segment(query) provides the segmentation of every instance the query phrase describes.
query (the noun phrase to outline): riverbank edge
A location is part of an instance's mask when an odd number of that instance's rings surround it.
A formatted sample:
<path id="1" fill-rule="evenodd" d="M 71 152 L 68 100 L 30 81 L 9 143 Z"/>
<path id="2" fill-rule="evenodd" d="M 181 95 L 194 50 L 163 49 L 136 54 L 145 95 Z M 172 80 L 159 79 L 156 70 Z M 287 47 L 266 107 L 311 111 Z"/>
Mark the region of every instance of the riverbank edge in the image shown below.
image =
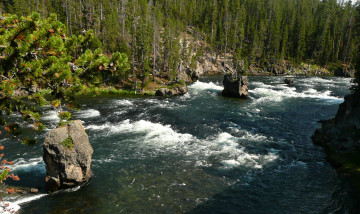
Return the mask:
<path id="1" fill-rule="evenodd" d="M 321 121 L 322 127 L 316 130 L 312 137 L 313 144 L 323 147 L 326 155 L 327 155 L 326 159 L 337 172 L 340 177 L 343 181 L 350 194 L 353 195 L 356 202 L 356 208 L 358 212 L 360 209 L 360 126 L 359 128 L 360 120 L 360 105 L 359 94 L 352 94 L 345 96 L 344 103 L 340 104 L 340 105 L 335 118 L 323 121 Z"/>
<path id="2" fill-rule="evenodd" d="M 360 150 L 355 151 L 353 152 L 349 152 L 337 153 L 330 148 L 323 147 L 327 156 L 326 161 L 330 163 L 330 164 L 336 171 L 343 183 L 344 183 L 345 187 L 354 201 L 355 211 L 360 211 Z"/>
<path id="3" fill-rule="evenodd" d="M 103 95 L 134 96 L 141 96 L 148 97 L 157 96 L 156 93 L 157 90 L 164 88 L 172 89 L 174 87 L 170 85 L 158 85 L 157 87 L 150 89 L 146 88 L 146 87 L 142 90 L 132 90 L 121 88 L 116 88 L 111 86 L 109 87 L 98 87 L 90 88 L 84 92 L 79 95 L 86 96 L 99 96 Z M 317 74 L 305 72 L 289 72 L 282 74 L 275 74 L 271 72 L 264 71 L 259 73 L 257 72 L 249 72 L 246 76 L 277 76 L 281 77 L 290 76 L 306 76 L 327 77 L 335 77 L 334 73 L 325 73 Z M 224 72 L 208 72 L 201 76 L 209 76 L 224 75 Z M 184 87 L 189 84 L 195 83 L 197 80 L 195 81 L 188 81 L 185 83 L 176 83 L 173 85 Z M 339 77 L 352 78 L 348 76 L 337 76 Z M 176 96 L 178 95 L 171 95 Z"/>

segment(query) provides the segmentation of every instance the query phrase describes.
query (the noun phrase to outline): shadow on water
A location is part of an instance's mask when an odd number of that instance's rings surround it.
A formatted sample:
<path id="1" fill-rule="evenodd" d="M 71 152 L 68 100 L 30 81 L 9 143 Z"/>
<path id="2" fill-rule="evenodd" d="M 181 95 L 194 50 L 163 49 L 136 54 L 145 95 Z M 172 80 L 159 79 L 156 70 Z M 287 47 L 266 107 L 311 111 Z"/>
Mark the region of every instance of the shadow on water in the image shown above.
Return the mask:
<path id="1" fill-rule="evenodd" d="M 276 213 L 292 214 L 295 213 L 334 213 L 338 214 L 349 213 L 359 213 L 359 206 L 357 202 L 353 201 L 349 204 L 343 204 L 339 207 L 335 208 L 330 204 L 322 210 L 316 210 L 307 208 L 306 206 L 302 207 L 298 207 L 295 209 L 280 202 L 278 197 L 281 197 L 281 195 L 274 196 L 273 198 L 266 197 L 268 200 L 261 200 L 261 198 L 270 194 L 249 194 L 249 190 L 247 191 L 240 191 L 234 188 L 228 188 L 208 199 L 190 211 L 185 213 L 190 214 L 217 213 L 236 214 L 242 213 L 251 214 Z M 249 196 L 245 199 L 247 200 L 242 200 L 244 194 Z M 253 204 L 258 204 L 255 206 L 251 205 Z M 296 201 L 296 198 L 292 199 Z M 297 201 L 300 203 L 302 201 Z M 289 196 L 290 198 L 293 196 Z"/>
<path id="2" fill-rule="evenodd" d="M 190 214 L 217 213 L 225 213 L 229 214 L 236 213 L 256 214 L 271 213 L 282 213 L 286 214 L 301 213 L 328 213 L 341 214 L 345 213 L 356 214 L 360 212 L 359 198 L 357 198 L 352 194 L 346 191 L 346 184 L 342 180 L 331 188 L 332 194 L 326 199 L 324 204 L 325 195 L 310 190 L 300 186 L 301 181 L 298 181 L 296 173 L 292 176 L 287 176 L 287 181 L 282 178 L 268 179 L 271 172 L 275 169 L 271 167 L 259 173 L 249 182 L 245 183 L 237 181 L 227 188 L 222 190 L 209 198 L 199 199 L 197 205 L 192 209 L 185 213 Z M 236 169 L 225 173 L 228 175 L 234 175 L 238 174 Z M 333 171 L 335 177 L 337 172 Z M 215 173 L 210 171 L 211 174 Z"/>

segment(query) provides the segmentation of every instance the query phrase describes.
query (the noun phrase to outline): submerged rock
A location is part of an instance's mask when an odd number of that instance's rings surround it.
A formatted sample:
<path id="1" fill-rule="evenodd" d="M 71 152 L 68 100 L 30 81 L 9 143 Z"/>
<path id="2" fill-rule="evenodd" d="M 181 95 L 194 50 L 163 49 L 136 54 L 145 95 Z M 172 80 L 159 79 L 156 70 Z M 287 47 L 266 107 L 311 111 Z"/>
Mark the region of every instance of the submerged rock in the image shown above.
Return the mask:
<path id="1" fill-rule="evenodd" d="M 224 75 L 223 83 L 224 87 L 224 90 L 222 91 L 222 95 L 228 97 L 243 98 L 247 98 L 248 96 L 247 77 L 248 76 L 241 76 L 238 78 L 234 78 L 232 74 L 230 73 Z"/>
<path id="2" fill-rule="evenodd" d="M 39 191 L 39 190 L 35 188 L 31 188 L 30 191 L 32 193 L 38 193 Z"/>
<path id="3" fill-rule="evenodd" d="M 88 182 L 92 174 L 91 169 L 90 169 L 93 150 L 90 144 L 88 137 L 80 120 L 70 122 L 70 123 L 65 126 L 50 130 L 45 139 L 43 147 L 44 151 L 43 157 L 46 167 L 47 176 L 45 180 L 46 182 L 46 189 L 51 192 L 62 189 L 73 187 Z"/>
<path id="4" fill-rule="evenodd" d="M 284 81 L 286 84 L 293 84 L 294 83 L 294 79 L 292 78 L 285 78 Z"/>

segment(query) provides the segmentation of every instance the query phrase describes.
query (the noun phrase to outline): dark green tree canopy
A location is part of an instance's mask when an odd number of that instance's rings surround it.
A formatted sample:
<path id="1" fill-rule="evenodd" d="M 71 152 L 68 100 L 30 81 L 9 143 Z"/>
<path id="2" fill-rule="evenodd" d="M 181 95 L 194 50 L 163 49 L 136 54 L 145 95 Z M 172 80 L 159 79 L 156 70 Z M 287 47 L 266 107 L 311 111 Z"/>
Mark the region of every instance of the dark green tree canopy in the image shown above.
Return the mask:
<path id="1" fill-rule="evenodd" d="M 112 54 L 112 57 L 103 54 L 100 43 L 98 39 L 91 30 L 84 32 L 83 35 L 67 37 L 66 32 L 66 26 L 57 19 L 57 15 L 51 14 L 47 19 L 41 19 L 39 13 L 34 13 L 30 16 L 24 17 L 19 17 L 16 15 L 10 15 L 1 18 L 0 39 L 0 117 L 2 126 L 7 124 L 4 115 L 14 112 L 20 113 L 24 119 L 32 121 L 36 130 L 44 126 L 38 122 L 41 116 L 38 108 L 48 104 L 51 104 L 61 112 L 63 107 L 74 107 L 74 97 L 84 89 L 92 81 L 99 81 L 103 84 L 114 84 L 129 70 L 129 66 L 127 56 L 118 52 Z M 44 96 L 46 91 L 51 93 L 52 96 Z M 65 119 L 67 114 L 61 114 Z"/>

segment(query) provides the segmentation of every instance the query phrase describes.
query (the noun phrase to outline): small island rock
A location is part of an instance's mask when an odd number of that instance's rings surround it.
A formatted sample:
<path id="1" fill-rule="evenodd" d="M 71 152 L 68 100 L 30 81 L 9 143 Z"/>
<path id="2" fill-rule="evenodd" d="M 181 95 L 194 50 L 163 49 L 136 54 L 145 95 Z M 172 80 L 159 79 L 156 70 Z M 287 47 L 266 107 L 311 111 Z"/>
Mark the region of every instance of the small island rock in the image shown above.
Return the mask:
<path id="1" fill-rule="evenodd" d="M 39 191 L 39 190 L 35 188 L 31 188 L 30 191 L 32 193 L 38 193 Z"/>
<path id="2" fill-rule="evenodd" d="M 294 79 L 292 78 L 285 78 L 284 81 L 286 84 L 293 84 L 294 83 Z"/>
<path id="3" fill-rule="evenodd" d="M 89 141 L 88 137 L 80 120 L 73 121 L 66 125 L 49 131 L 45 139 L 43 147 L 44 151 L 43 157 L 46 167 L 47 176 L 45 180 L 46 182 L 46 189 L 51 192 L 62 189 L 73 187 L 88 182 L 92 174 L 92 172 L 90 168 L 93 151 Z"/>
<path id="4" fill-rule="evenodd" d="M 223 84 L 224 86 L 224 90 L 222 91 L 222 95 L 226 97 L 245 98 L 249 97 L 248 96 L 247 77 L 248 76 L 241 76 L 238 78 L 234 78 L 232 74 L 230 73 L 224 75 Z"/>

